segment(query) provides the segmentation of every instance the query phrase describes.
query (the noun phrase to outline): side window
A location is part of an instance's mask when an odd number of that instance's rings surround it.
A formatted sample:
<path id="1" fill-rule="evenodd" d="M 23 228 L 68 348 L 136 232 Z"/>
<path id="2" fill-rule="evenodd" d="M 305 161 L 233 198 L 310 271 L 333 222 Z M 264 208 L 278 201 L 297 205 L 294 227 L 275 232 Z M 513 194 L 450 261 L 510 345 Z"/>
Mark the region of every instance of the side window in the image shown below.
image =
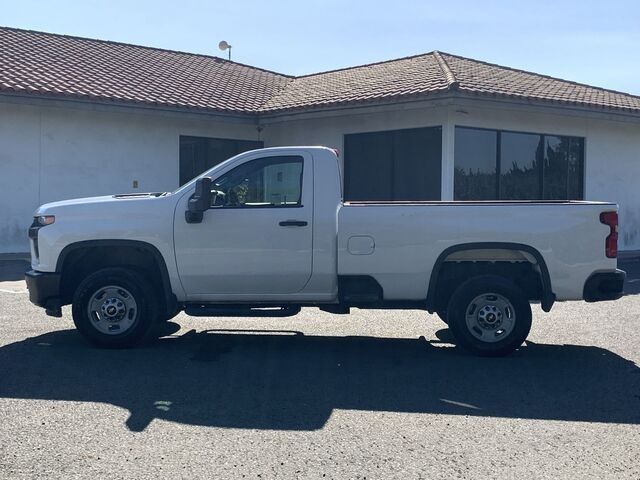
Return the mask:
<path id="1" fill-rule="evenodd" d="M 277 157 L 267 157 L 248 162 L 237 167 L 215 180 L 212 187 L 212 207 L 290 207 L 301 206 L 303 158 L 299 156 L 279 156 Z"/>

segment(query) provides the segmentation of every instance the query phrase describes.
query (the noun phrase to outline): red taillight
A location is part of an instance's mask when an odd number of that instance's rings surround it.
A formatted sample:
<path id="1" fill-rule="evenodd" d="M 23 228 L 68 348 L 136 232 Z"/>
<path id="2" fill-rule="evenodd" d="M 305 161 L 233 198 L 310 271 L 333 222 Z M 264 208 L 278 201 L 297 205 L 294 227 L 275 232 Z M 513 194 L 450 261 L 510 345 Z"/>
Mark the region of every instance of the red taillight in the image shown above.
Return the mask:
<path id="1" fill-rule="evenodd" d="M 610 227 L 610 231 L 609 235 L 605 238 L 605 253 L 608 258 L 617 258 L 618 226 L 618 212 L 604 212 L 600 214 L 600 222 Z"/>

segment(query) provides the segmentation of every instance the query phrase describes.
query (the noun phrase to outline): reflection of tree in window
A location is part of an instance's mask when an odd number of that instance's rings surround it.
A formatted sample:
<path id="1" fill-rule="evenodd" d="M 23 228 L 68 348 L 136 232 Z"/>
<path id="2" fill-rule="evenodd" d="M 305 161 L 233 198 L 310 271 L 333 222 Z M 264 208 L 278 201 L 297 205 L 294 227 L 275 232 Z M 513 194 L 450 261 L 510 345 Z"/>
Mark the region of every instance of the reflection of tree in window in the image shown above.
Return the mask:
<path id="1" fill-rule="evenodd" d="M 457 128 L 455 140 L 454 191 L 454 200 L 488 200 L 495 199 L 497 195 L 496 166 L 497 131 L 475 129 Z"/>
<path id="2" fill-rule="evenodd" d="M 545 151 L 543 169 L 543 174 L 544 178 L 543 185 L 544 190 L 543 195 L 543 199 L 569 199 L 582 198 L 582 168 L 580 143 L 573 138 L 569 137 L 545 136 Z"/>
<path id="3" fill-rule="evenodd" d="M 501 140 L 501 166 L 500 189 L 500 198 L 506 200 L 529 199 L 533 200 L 540 198 L 539 164 L 538 160 L 541 150 L 541 136 L 537 135 L 503 132 Z"/>
<path id="4" fill-rule="evenodd" d="M 554 200 L 583 199 L 584 138 L 574 137 L 519 133 L 461 127 L 456 127 L 454 173 L 454 199 L 459 200 L 486 200 L 490 199 L 519 200 L 534 200 L 543 199 Z"/>

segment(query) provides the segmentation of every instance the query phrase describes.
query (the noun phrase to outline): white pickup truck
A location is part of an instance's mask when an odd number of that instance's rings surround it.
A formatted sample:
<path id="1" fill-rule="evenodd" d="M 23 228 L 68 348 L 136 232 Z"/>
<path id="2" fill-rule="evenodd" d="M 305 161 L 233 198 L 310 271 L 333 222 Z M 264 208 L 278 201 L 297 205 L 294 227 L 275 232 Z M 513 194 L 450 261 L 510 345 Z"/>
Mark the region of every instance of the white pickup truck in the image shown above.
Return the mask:
<path id="1" fill-rule="evenodd" d="M 250 151 L 227 160 L 173 192 L 108 196 L 49 203 L 38 208 L 30 230 L 32 270 L 25 274 L 31 301 L 53 316 L 61 316 L 61 306 L 71 304 L 73 319 L 79 332 L 96 345 L 115 347 L 133 346 L 152 336 L 156 326 L 183 310 L 191 316 L 288 316 L 309 305 L 341 315 L 353 308 L 422 309 L 439 315 L 449 326 L 459 346 L 480 355 L 506 355 L 521 346 L 531 327 L 531 300 L 549 312 L 555 301 L 584 299 L 588 302 L 617 299 L 622 295 L 625 273 L 617 268 L 617 204 L 583 201 L 523 202 L 343 202 L 339 160 L 334 150 L 322 147 L 283 147 Z"/>

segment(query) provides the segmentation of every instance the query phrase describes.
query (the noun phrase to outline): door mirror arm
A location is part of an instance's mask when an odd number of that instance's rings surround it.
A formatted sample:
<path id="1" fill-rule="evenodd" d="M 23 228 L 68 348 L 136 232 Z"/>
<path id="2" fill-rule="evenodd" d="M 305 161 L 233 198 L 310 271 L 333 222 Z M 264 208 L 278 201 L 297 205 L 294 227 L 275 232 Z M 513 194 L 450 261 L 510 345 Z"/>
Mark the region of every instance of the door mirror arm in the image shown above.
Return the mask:
<path id="1" fill-rule="evenodd" d="M 185 213 L 185 219 L 187 223 L 201 223 L 203 219 L 203 213 L 211 207 L 211 202 L 212 196 L 211 189 L 212 179 L 209 177 L 202 177 L 196 180 L 194 195 L 188 200 L 188 209 Z"/>

